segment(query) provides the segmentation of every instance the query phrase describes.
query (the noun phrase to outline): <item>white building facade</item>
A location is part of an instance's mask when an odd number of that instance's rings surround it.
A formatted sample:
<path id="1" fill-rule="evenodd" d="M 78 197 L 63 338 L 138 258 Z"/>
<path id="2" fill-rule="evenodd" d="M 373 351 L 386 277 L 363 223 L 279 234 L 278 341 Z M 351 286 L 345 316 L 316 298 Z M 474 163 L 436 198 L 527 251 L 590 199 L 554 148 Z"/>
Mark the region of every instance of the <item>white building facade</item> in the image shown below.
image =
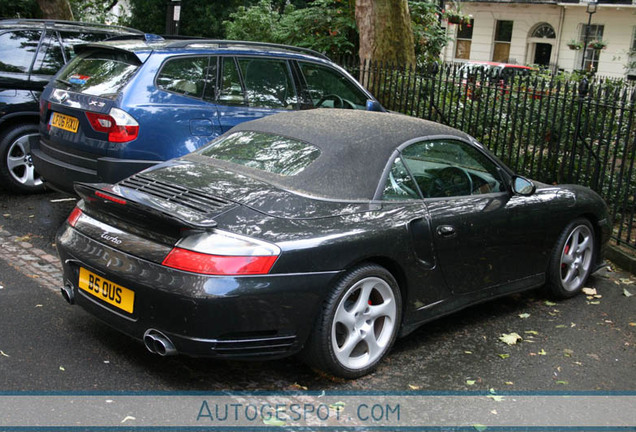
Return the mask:
<path id="1" fill-rule="evenodd" d="M 448 44 L 442 54 L 444 61 L 456 62 L 473 61 L 495 61 L 518 64 L 544 66 L 554 71 L 593 70 L 599 75 L 615 78 L 636 79 L 636 68 L 630 66 L 636 63 L 636 0 L 607 0 L 588 7 L 588 2 L 526 1 L 492 1 L 462 1 L 459 6 L 463 14 L 472 16 L 471 24 L 447 24 L 447 32 L 454 40 Z M 587 38 L 588 44 L 593 41 L 603 41 L 595 48 L 582 49 L 583 43 Z M 447 3 L 445 7 L 453 9 L 453 4 Z"/>

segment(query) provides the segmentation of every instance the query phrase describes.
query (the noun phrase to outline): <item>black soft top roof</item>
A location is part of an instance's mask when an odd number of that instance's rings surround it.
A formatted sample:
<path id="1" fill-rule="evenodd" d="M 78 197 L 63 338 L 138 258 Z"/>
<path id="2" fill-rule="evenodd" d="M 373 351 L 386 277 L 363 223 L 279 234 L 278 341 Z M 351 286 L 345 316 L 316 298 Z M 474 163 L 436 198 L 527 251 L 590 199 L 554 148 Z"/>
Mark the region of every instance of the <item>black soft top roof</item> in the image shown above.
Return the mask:
<path id="1" fill-rule="evenodd" d="M 321 155 L 303 171 L 294 176 L 284 177 L 232 164 L 231 169 L 268 182 L 288 190 L 329 199 L 344 200 L 369 200 L 373 199 L 384 169 L 389 158 L 400 145 L 412 139 L 439 136 L 453 136 L 468 139 L 466 134 L 452 128 L 432 122 L 403 115 L 353 110 L 325 109 L 318 109 L 277 114 L 235 126 L 230 132 L 241 131 L 255 131 L 289 137 L 313 144 L 321 150 Z M 210 162 L 228 167 L 223 161 L 210 160 Z"/>

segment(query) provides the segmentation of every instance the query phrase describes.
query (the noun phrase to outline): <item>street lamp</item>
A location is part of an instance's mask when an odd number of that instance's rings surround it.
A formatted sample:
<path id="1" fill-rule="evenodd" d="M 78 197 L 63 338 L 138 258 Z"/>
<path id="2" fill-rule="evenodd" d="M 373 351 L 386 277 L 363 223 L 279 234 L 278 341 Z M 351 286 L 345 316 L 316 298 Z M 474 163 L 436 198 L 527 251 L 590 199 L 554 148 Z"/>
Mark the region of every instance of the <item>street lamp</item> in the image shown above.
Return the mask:
<path id="1" fill-rule="evenodd" d="M 584 68 L 590 32 L 592 16 L 597 10 L 597 5 L 598 5 L 597 1 L 589 1 L 587 4 L 586 11 L 589 15 L 588 22 L 587 26 L 585 30 L 582 58 L 581 65 L 581 70 L 585 69 Z"/>

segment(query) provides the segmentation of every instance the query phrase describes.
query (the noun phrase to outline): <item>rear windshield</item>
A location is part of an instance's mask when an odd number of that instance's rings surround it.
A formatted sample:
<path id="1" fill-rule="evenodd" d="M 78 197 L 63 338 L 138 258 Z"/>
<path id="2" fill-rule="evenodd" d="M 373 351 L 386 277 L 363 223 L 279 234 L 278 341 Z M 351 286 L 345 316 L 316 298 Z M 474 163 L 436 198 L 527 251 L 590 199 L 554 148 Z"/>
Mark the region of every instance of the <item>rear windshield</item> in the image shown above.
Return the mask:
<path id="1" fill-rule="evenodd" d="M 122 52 L 112 51 L 92 51 L 74 58 L 61 72 L 56 81 L 57 86 L 66 86 L 67 89 L 90 95 L 111 98 L 115 96 L 122 87 L 126 84 L 137 69 L 140 63 L 136 56 Z"/>
<path id="2" fill-rule="evenodd" d="M 301 172 L 311 164 L 320 154 L 320 150 L 316 147 L 304 142 L 281 136 L 249 131 L 243 131 L 234 133 L 216 142 L 210 146 L 202 150 L 203 155 L 216 159 L 228 161 L 239 165 L 283 176 L 292 176 Z"/>

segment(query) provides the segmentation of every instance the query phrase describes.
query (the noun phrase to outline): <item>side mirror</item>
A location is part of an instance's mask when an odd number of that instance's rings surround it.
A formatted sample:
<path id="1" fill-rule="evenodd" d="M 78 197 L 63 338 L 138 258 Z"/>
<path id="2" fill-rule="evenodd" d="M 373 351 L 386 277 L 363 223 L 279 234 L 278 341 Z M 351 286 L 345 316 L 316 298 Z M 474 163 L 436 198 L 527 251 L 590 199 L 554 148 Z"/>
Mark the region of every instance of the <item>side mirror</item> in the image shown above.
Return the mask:
<path id="1" fill-rule="evenodd" d="M 512 182 L 512 189 L 513 193 L 523 196 L 529 196 L 533 194 L 536 190 L 536 185 L 530 180 L 520 176 L 514 176 Z"/>
<path id="2" fill-rule="evenodd" d="M 377 101 L 370 99 L 369 98 L 366 102 L 366 110 L 369 111 L 383 112 L 385 110 L 384 109 L 381 104 Z"/>

